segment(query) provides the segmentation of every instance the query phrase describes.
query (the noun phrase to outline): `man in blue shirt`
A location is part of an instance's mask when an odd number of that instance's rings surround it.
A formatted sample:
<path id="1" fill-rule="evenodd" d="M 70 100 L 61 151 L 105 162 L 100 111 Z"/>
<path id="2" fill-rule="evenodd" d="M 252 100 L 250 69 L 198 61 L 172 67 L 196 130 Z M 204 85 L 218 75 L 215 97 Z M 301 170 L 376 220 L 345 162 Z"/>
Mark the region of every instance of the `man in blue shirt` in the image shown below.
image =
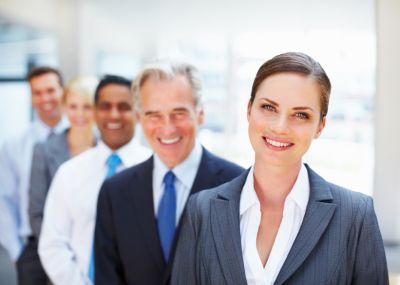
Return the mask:
<path id="1" fill-rule="evenodd" d="M 16 263 L 18 274 L 18 284 L 46 284 L 46 276 L 41 266 L 37 251 L 37 241 L 31 234 L 28 212 L 28 191 L 31 168 L 33 147 L 36 143 L 46 140 L 50 135 L 60 133 L 67 127 L 68 123 L 62 116 L 61 101 L 63 91 L 61 74 L 58 70 L 48 67 L 40 67 L 32 70 L 28 75 L 27 79 L 30 85 L 32 106 L 37 115 L 37 119 L 31 123 L 25 131 L 16 137 L 6 140 L 0 151 L 0 213 L 0 243 L 7 250 L 12 261 Z"/>

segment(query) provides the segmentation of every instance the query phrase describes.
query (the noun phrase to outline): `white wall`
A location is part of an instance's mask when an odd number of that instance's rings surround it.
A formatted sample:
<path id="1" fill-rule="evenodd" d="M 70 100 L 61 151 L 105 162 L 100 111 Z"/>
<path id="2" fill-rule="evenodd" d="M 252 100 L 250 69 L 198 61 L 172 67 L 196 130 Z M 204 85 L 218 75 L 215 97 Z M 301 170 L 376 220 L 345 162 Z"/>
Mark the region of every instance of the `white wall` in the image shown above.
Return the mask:
<path id="1" fill-rule="evenodd" d="M 375 204 L 382 233 L 385 240 L 400 243 L 400 116 L 400 94 L 399 90 L 400 76 L 399 68 L 400 64 L 400 1 L 394 0 L 377 0 L 377 49 L 378 53 L 377 58 L 377 87 L 375 119 L 375 181 L 374 186 L 375 192 Z"/>

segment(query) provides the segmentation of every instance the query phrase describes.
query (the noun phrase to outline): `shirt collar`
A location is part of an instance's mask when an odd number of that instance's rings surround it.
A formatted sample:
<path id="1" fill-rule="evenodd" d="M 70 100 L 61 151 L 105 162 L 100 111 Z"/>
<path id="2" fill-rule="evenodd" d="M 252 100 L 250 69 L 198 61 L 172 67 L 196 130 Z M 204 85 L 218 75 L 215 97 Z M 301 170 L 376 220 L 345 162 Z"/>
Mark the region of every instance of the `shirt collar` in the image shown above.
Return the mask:
<path id="1" fill-rule="evenodd" d="M 37 133 L 39 137 L 43 138 L 47 138 L 52 130 L 55 134 L 59 134 L 69 127 L 69 123 L 66 117 L 62 116 L 61 120 L 53 127 L 51 127 L 44 123 L 42 120 L 38 119 L 34 121 L 35 128 Z"/>
<path id="2" fill-rule="evenodd" d="M 131 155 L 136 151 L 138 151 L 141 147 L 135 138 L 133 137 L 130 142 L 129 142 L 118 149 L 114 151 L 109 148 L 102 140 L 99 140 L 97 147 L 101 150 L 100 153 L 102 162 L 103 160 L 105 164 L 108 158 L 112 153 L 116 153 L 121 158 L 122 164 L 122 165 L 126 166 L 133 165 L 137 163 L 137 160 L 134 155 Z"/>
<path id="3" fill-rule="evenodd" d="M 303 163 L 295 183 L 292 189 L 286 199 L 286 200 L 291 199 L 295 202 L 297 206 L 299 206 L 302 211 L 305 212 L 308 203 L 310 190 L 309 184 L 308 173 L 306 168 Z"/>
<path id="4" fill-rule="evenodd" d="M 247 177 L 241 193 L 240 204 L 240 215 L 243 215 L 248 209 L 257 204 L 259 204 L 258 198 L 254 189 L 254 167 L 251 167 Z"/>
<path id="5" fill-rule="evenodd" d="M 292 189 L 285 200 L 292 199 L 300 208 L 304 213 L 308 204 L 310 189 L 309 184 L 308 173 L 306 168 L 303 163 L 295 183 Z M 240 215 L 241 215 L 254 205 L 259 204 L 258 198 L 254 189 L 254 177 L 253 166 L 249 172 L 241 194 L 240 203 Z"/>
<path id="6" fill-rule="evenodd" d="M 203 150 L 200 143 L 196 140 L 193 148 L 191 152 L 187 158 L 181 163 L 173 168 L 172 170 L 176 177 L 183 185 L 189 189 L 192 187 L 201 159 Z M 154 154 L 154 173 L 158 174 L 155 176 L 157 187 L 162 187 L 163 179 L 165 175 L 169 170 L 167 166 L 163 163 L 157 154 Z"/>

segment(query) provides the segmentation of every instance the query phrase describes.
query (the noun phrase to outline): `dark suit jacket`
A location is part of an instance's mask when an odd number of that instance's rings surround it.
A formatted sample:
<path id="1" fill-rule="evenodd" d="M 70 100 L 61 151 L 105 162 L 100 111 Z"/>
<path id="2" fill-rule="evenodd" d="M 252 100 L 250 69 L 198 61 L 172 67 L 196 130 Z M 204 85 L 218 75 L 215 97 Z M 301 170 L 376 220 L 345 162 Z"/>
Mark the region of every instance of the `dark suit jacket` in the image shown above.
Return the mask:
<path id="1" fill-rule="evenodd" d="M 171 262 L 165 264 L 159 239 L 154 210 L 152 184 L 153 156 L 150 159 L 136 166 L 130 168 L 105 181 L 100 191 L 98 200 L 97 217 L 95 231 L 95 285 L 123 284 L 158 285 L 168 283 L 171 269 Z M 191 194 L 203 189 L 217 186 L 234 178 L 243 172 L 243 168 L 215 156 L 203 148 L 203 152 L 199 168 L 192 187 Z M 173 259 L 175 245 L 173 246 L 171 260 Z M 175 242 L 180 231 L 178 226 Z"/>
<path id="2" fill-rule="evenodd" d="M 52 180 L 59 166 L 70 158 L 70 154 L 67 139 L 67 130 L 60 134 L 55 135 L 45 142 L 36 144 L 34 148 L 32 162 L 29 190 L 29 217 L 33 235 L 37 238 L 39 237 L 41 225 L 42 223 L 45 200 Z"/>
<path id="3" fill-rule="evenodd" d="M 274 284 L 325 285 L 357 284 L 362 285 L 388 285 L 388 274 L 383 244 L 371 198 L 362 194 L 350 191 L 325 181 L 307 166 L 310 184 L 310 197 L 304 218 L 299 232 Z M 233 180 L 212 190 L 203 191 L 189 199 L 178 243 L 172 275 L 171 285 L 226 284 L 247 284 L 242 255 L 240 229 L 240 218 L 239 209 L 241 192 L 248 172 L 245 173 Z"/>

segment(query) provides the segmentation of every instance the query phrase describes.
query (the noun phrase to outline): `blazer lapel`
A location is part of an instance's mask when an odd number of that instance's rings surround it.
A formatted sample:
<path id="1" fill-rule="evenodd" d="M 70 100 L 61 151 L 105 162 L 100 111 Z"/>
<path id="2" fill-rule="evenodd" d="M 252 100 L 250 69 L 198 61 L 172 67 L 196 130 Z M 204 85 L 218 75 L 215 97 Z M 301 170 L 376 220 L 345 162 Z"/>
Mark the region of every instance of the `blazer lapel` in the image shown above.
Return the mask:
<path id="1" fill-rule="evenodd" d="M 222 189 L 216 199 L 211 200 L 210 216 L 212 236 L 214 240 L 216 249 L 224 276 L 228 284 L 247 284 L 244 268 L 241 245 L 240 232 L 240 218 L 239 214 L 240 194 L 248 173 L 248 170 L 233 180 Z"/>
<path id="2" fill-rule="evenodd" d="M 68 143 L 67 138 L 67 131 L 64 131 L 63 133 L 54 137 L 53 140 L 49 141 L 48 145 L 47 154 L 48 154 L 51 166 L 51 175 L 54 175 L 56 171 L 61 164 L 69 159 L 71 155 L 70 155 Z"/>
<path id="3" fill-rule="evenodd" d="M 150 254 L 154 258 L 161 271 L 165 265 L 162 255 L 154 211 L 153 200 L 152 181 L 153 161 L 153 157 L 144 162 L 143 165 L 133 179 L 134 183 L 132 184 L 131 191 L 135 214 L 134 216 L 140 227 L 140 232 Z"/>
<path id="4" fill-rule="evenodd" d="M 314 248 L 325 231 L 334 214 L 337 205 L 332 203 L 332 196 L 331 191 L 326 181 L 313 171 L 306 164 L 310 183 L 310 196 L 306 212 L 301 227 L 292 247 L 280 271 L 274 284 L 283 284 L 301 265 L 309 255 Z"/>
<path id="5" fill-rule="evenodd" d="M 205 189 L 212 188 L 219 184 L 220 179 L 218 174 L 221 169 L 216 164 L 212 154 L 203 147 L 202 149 L 203 151 L 199 167 L 193 183 L 192 187 L 190 191 L 190 195 Z M 162 284 L 166 284 L 169 282 L 170 274 L 172 267 L 172 263 L 174 258 L 177 245 L 178 239 L 182 225 L 182 219 L 180 219 L 176 230 L 171 252 L 172 254 L 167 265 L 167 268 L 164 275 Z M 182 212 L 181 218 L 184 214 Z"/>
<path id="6" fill-rule="evenodd" d="M 201 161 L 194 181 L 191 190 L 191 194 L 198 192 L 202 190 L 214 187 L 219 184 L 220 179 L 218 173 L 221 169 L 216 164 L 212 154 L 203 147 L 203 151 Z"/>

